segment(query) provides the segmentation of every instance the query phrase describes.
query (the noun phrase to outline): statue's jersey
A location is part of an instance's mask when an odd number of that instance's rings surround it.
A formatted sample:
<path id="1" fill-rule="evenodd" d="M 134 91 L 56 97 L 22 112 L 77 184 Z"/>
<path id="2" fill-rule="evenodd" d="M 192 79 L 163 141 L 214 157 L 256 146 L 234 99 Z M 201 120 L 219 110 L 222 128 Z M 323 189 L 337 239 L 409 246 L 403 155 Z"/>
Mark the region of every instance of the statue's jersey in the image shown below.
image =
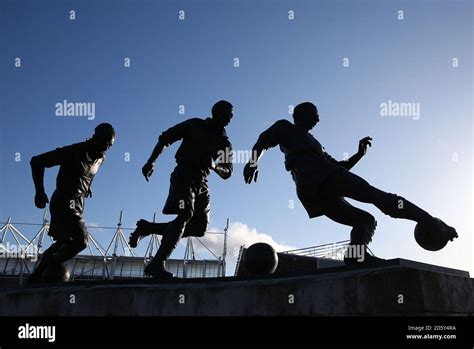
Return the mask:
<path id="1" fill-rule="evenodd" d="M 39 168 L 49 168 L 55 166 L 60 166 L 56 181 L 56 190 L 62 192 L 66 196 L 82 198 L 85 196 L 90 196 L 92 192 L 91 187 L 92 181 L 98 170 L 105 160 L 104 154 L 97 158 L 92 158 L 88 152 L 87 147 L 87 141 L 78 143 L 62 147 L 33 157 L 31 161 L 31 166 Z M 82 214 L 83 208 L 83 199 L 77 201 L 82 204 L 76 205 L 76 210 Z"/>
<path id="2" fill-rule="evenodd" d="M 223 179 L 231 176 L 233 170 L 232 155 L 232 147 L 224 128 L 216 127 L 211 119 L 192 118 L 176 125 L 163 132 L 159 137 L 159 143 L 167 146 L 179 140 L 183 140 L 175 155 L 177 165 L 171 175 L 169 194 L 163 210 L 163 214 L 177 214 L 186 210 L 190 210 L 195 218 L 207 225 L 210 208 L 209 204 L 210 200 L 207 178 L 214 162 L 214 169 Z"/>
<path id="3" fill-rule="evenodd" d="M 310 217 L 315 217 L 323 214 L 321 208 L 324 198 L 323 190 L 325 180 L 332 174 L 337 171 L 347 171 L 339 162 L 330 156 L 316 139 L 306 130 L 284 119 L 276 122 L 259 136 L 258 140 L 256 145 L 266 149 L 279 145 L 281 150 L 285 156 L 285 168 L 291 173 L 296 185 L 298 197 L 307 211 Z"/>
<path id="4" fill-rule="evenodd" d="M 62 147 L 33 157 L 31 161 L 31 165 L 33 169 L 44 173 L 44 169 L 56 166 L 60 166 L 56 181 L 56 189 L 51 197 L 49 208 L 51 213 L 51 221 L 48 235 L 52 236 L 56 241 L 75 239 L 81 241 L 87 241 L 88 233 L 82 216 L 84 211 L 84 197 L 92 195 L 91 185 L 94 177 L 106 158 L 102 152 L 98 158 L 92 157 L 88 151 L 87 141 Z"/>
<path id="5" fill-rule="evenodd" d="M 218 159 L 227 160 L 218 164 L 218 166 L 232 173 L 232 156 L 225 157 L 221 154 L 232 154 L 232 147 L 226 133 L 225 129 L 216 127 L 212 122 L 210 118 L 204 119 L 196 118 L 192 118 L 178 124 L 163 132 L 159 137 L 159 142 L 167 146 L 179 140 L 183 140 L 175 155 L 176 161 L 178 166 L 183 165 L 192 171 L 194 176 L 199 177 L 203 180 L 209 175 L 211 168 L 212 162 Z"/>

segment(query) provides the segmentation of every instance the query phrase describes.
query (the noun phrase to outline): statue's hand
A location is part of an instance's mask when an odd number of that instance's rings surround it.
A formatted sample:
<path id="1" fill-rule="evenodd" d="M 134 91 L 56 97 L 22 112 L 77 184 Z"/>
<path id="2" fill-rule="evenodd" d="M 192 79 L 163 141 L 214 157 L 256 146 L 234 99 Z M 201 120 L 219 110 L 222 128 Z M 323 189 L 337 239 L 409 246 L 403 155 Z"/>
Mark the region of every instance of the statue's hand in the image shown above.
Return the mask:
<path id="1" fill-rule="evenodd" d="M 38 208 L 42 209 L 46 207 L 46 203 L 49 203 L 49 200 L 45 192 L 44 191 L 42 192 L 37 192 L 35 195 L 34 202 L 35 200 L 35 206 Z"/>
<path id="2" fill-rule="evenodd" d="M 244 173 L 243 171 L 244 179 L 245 183 L 249 184 L 253 181 L 252 180 L 255 182 L 257 181 L 258 173 L 258 167 L 257 165 L 252 163 L 253 162 L 248 162 L 244 168 Z"/>
<path id="3" fill-rule="evenodd" d="M 371 137 L 365 137 L 359 141 L 358 153 L 361 155 L 365 155 L 367 151 L 367 146 L 371 147 L 371 143 L 372 139 Z"/>
<path id="4" fill-rule="evenodd" d="M 142 168 L 142 173 L 146 180 L 147 181 L 149 181 L 149 177 L 151 176 L 153 172 L 154 164 L 149 162 L 147 162 Z"/>

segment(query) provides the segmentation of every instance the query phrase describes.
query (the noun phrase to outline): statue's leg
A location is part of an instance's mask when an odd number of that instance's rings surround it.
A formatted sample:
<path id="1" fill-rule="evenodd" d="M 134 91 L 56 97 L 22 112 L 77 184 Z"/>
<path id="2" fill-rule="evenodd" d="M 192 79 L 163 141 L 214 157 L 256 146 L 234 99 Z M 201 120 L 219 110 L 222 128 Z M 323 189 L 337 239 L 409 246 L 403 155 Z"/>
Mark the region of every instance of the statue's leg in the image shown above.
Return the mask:
<path id="1" fill-rule="evenodd" d="M 186 225 L 184 232 L 182 237 L 204 237 L 209 222 L 210 214 L 210 197 L 209 192 L 205 184 L 201 189 L 200 193 L 196 198 L 194 205 L 194 211 L 193 216 Z"/>
<path id="2" fill-rule="evenodd" d="M 51 256 L 58 250 L 61 245 L 61 237 L 64 235 L 67 228 L 64 224 L 64 213 L 60 210 L 56 209 L 62 206 L 57 204 L 57 195 L 56 190 L 51 197 L 50 208 L 51 217 L 49 230 L 48 235 L 52 237 L 55 241 L 49 248 L 44 251 L 40 260 L 37 264 L 35 269 L 28 278 L 28 282 L 33 283 L 42 281 L 42 275 L 48 264 L 51 260 Z"/>
<path id="3" fill-rule="evenodd" d="M 42 275 L 50 263 L 58 264 L 63 263 L 72 258 L 88 246 L 88 233 L 83 220 L 82 217 L 74 215 L 67 215 L 61 218 L 61 224 L 54 224 L 54 234 L 56 241 L 44 252 L 42 257 L 34 272 L 29 276 L 29 282 L 38 282 L 42 281 Z"/>
<path id="4" fill-rule="evenodd" d="M 163 211 L 164 214 L 173 214 L 171 215 L 179 214 L 182 210 L 184 205 L 192 205 L 189 199 L 193 197 L 190 180 L 186 176 L 182 169 L 178 165 L 170 176 L 170 183 L 169 192 Z M 129 246 L 133 248 L 137 247 L 138 244 L 141 239 L 152 234 L 160 235 L 164 235 L 170 222 L 160 223 L 149 222 L 141 218 L 136 224 L 136 229 L 129 235 Z"/>
<path id="5" fill-rule="evenodd" d="M 169 222 L 161 223 L 149 222 L 145 220 L 140 220 L 141 223 L 142 221 L 143 227 L 143 231 L 142 236 L 147 236 L 153 234 L 159 235 L 163 235 L 166 230 L 167 226 Z"/>
<path id="6" fill-rule="evenodd" d="M 154 258 L 146 267 L 144 271 L 146 275 L 149 275 L 155 277 L 171 277 L 174 275 L 165 270 L 165 262 L 169 257 L 177 245 L 182 236 L 187 223 L 192 218 L 193 212 L 191 209 L 183 209 L 174 220 L 169 222 L 163 235 L 160 246 Z"/>
<path id="7" fill-rule="evenodd" d="M 157 277 L 172 277 L 173 275 L 165 270 L 165 262 L 169 257 L 184 233 L 187 223 L 193 218 L 196 194 L 192 186 L 192 181 L 185 178 L 173 178 L 172 174 L 172 183 L 167 201 L 176 203 L 178 206 L 172 208 L 177 211 L 177 217 L 173 220 L 169 222 L 164 230 L 160 246 L 154 258 L 146 267 L 144 271 L 146 275 Z"/>
<path id="8" fill-rule="evenodd" d="M 68 229 L 69 233 L 67 238 L 62 241 L 60 246 L 53 256 L 54 261 L 58 263 L 63 263 L 70 259 L 74 257 L 88 246 L 88 232 L 83 219 L 79 216 L 69 216 L 68 219 Z"/>
<path id="9" fill-rule="evenodd" d="M 348 171 L 341 171 L 330 178 L 328 185 L 332 187 L 332 192 L 334 192 L 339 196 L 348 197 L 361 202 L 372 203 L 384 213 L 394 218 L 400 218 L 407 219 L 422 223 L 431 223 L 434 218 L 428 213 L 404 198 L 395 194 L 388 193 L 370 185 L 369 183 L 360 177 Z"/>
<path id="10" fill-rule="evenodd" d="M 174 249 L 182 236 L 187 223 L 192 217 L 192 211 L 188 210 L 183 210 L 177 217 L 168 224 L 162 238 L 160 247 L 156 254 L 155 258 L 162 260 L 168 259 Z"/>
<path id="11" fill-rule="evenodd" d="M 350 243 L 345 253 L 344 260 L 346 264 L 353 264 L 361 262 L 372 262 L 380 260 L 380 259 L 367 253 L 367 246 L 371 241 L 375 231 L 377 223 L 374 217 L 369 213 L 353 206 L 342 197 L 336 197 L 325 200 L 324 214 L 332 220 L 341 224 L 352 226 Z"/>
<path id="12" fill-rule="evenodd" d="M 32 272 L 28 278 L 28 282 L 31 283 L 41 282 L 42 280 L 42 275 L 46 268 L 49 262 L 51 262 L 51 258 L 54 253 L 57 252 L 61 245 L 61 243 L 57 241 L 55 241 L 48 249 L 44 251 L 40 260 L 36 266 L 35 270 Z"/>
<path id="13" fill-rule="evenodd" d="M 369 244 L 371 241 L 377 225 L 375 218 L 369 213 L 351 205 L 348 201 L 341 197 L 337 197 L 329 200 L 325 203 L 324 209 L 324 213 L 327 217 L 336 222 L 342 224 L 352 227 L 351 236 L 351 243 L 356 244 Z"/>
<path id="14" fill-rule="evenodd" d="M 176 218 L 168 223 L 164 231 L 160 246 L 154 258 L 145 268 L 144 274 L 156 277 L 172 277 L 173 274 L 165 270 L 165 262 L 176 247 L 184 232 L 187 225 L 195 213 L 196 198 L 200 195 L 200 190 L 206 183 L 197 182 L 198 176 L 187 169 L 178 165 L 171 175 L 170 182 L 170 190 L 167 200 L 163 209 L 163 213 L 168 214 L 177 214 Z"/>
<path id="15" fill-rule="evenodd" d="M 67 239 L 68 233 L 70 231 L 69 220 L 69 212 L 62 209 L 60 205 L 57 205 L 57 197 L 53 194 L 50 205 L 51 217 L 51 221 L 48 234 L 53 238 L 55 242 L 50 247 L 44 251 L 40 260 L 37 264 L 35 269 L 28 279 L 30 283 L 42 282 L 42 276 L 49 263 L 56 263 L 55 257 L 57 252 L 58 252 Z"/>
<path id="16" fill-rule="evenodd" d="M 141 239 L 152 234 L 163 235 L 169 223 L 170 222 L 160 223 L 149 222 L 141 218 L 136 224 L 136 229 L 130 234 L 129 239 L 129 246 L 133 248 L 137 247 L 138 244 Z"/>

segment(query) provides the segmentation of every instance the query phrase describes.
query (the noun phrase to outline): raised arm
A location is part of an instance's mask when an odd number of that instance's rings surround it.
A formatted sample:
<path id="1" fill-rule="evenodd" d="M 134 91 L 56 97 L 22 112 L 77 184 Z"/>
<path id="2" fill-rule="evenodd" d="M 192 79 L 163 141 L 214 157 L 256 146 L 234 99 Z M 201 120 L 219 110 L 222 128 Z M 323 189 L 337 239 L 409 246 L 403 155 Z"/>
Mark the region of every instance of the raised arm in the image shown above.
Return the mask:
<path id="1" fill-rule="evenodd" d="M 257 141 L 252 149 L 250 158 L 244 169 L 244 178 L 245 182 L 249 184 L 253 181 L 257 182 L 258 172 L 258 162 L 265 150 L 276 146 L 280 144 L 282 132 L 284 127 L 287 122 L 286 120 L 279 120 L 273 124 L 270 128 L 261 133 Z"/>
<path id="2" fill-rule="evenodd" d="M 326 152 L 326 157 L 328 161 L 334 163 L 347 169 L 347 170 L 351 170 L 366 153 L 367 151 L 367 147 L 372 145 L 371 144 L 372 138 L 370 137 L 366 137 L 362 139 L 359 142 L 358 152 L 346 160 L 338 161 L 333 158 L 328 154 Z"/>
<path id="3" fill-rule="evenodd" d="M 190 120 L 187 120 L 172 127 L 165 131 L 159 136 L 158 141 L 153 150 L 151 155 L 146 163 L 142 168 L 142 173 L 147 181 L 148 181 L 153 172 L 154 163 L 159 156 L 164 150 L 165 148 L 184 137 L 186 131 L 189 124 Z"/>

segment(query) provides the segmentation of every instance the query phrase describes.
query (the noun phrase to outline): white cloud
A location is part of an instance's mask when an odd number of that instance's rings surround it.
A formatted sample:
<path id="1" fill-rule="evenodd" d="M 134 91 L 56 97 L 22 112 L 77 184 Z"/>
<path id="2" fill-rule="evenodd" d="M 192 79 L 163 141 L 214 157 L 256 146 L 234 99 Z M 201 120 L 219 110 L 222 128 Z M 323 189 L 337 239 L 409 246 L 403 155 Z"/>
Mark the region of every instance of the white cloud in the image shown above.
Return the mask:
<path id="1" fill-rule="evenodd" d="M 267 243 L 274 247 L 277 252 L 279 252 L 294 249 L 295 247 L 278 243 L 270 235 L 258 232 L 255 228 L 250 228 L 246 223 L 237 222 L 230 223 L 227 238 L 227 255 L 226 259 L 227 265 L 227 275 L 233 275 L 240 247 L 244 245 L 248 247 L 253 244 L 259 242 Z M 205 237 L 200 239 L 216 256 L 222 255 L 223 247 L 223 235 L 219 234 L 206 234 Z M 197 253 L 207 251 L 200 243 L 195 243 L 194 247 Z M 210 232 L 220 230 L 214 229 L 209 229 Z"/>

